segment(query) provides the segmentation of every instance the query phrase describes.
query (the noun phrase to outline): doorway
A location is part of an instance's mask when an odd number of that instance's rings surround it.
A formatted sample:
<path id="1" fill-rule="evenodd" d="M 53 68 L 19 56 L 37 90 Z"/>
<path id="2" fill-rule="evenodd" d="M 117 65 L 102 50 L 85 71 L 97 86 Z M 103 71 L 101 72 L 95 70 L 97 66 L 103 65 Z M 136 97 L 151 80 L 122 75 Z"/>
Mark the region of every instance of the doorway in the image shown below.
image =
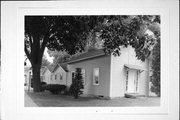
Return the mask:
<path id="1" fill-rule="evenodd" d="M 126 84 L 126 92 L 129 93 L 138 93 L 139 86 L 138 85 L 138 81 L 139 83 L 138 78 L 138 71 L 136 70 L 131 69 L 127 71 Z"/>

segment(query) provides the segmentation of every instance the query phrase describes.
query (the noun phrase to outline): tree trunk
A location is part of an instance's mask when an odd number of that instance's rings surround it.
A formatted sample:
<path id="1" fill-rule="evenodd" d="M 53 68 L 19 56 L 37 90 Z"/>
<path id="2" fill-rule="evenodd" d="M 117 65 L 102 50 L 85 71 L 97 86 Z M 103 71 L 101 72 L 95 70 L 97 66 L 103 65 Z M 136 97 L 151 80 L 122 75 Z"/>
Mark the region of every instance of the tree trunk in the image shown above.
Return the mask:
<path id="1" fill-rule="evenodd" d="M 33 72 L 33 91 L 36 92 L 40 92 L 41 91 L 41 87 L 40 83 L 41 85 L 40 76 L 40 65 L 34 65 L 32 66 Z"/>

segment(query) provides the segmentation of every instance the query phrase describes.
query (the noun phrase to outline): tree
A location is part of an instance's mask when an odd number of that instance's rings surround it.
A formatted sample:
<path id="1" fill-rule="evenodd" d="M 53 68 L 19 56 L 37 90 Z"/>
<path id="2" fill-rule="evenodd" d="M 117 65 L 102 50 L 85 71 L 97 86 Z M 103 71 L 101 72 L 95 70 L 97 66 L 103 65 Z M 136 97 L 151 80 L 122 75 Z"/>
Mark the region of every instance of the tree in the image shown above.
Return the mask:
<path id="1" fill-rule="evenodd" d="M 160 93 L 161 89 L 160 91 L 160 38 L 159 40 L 158 38 L 157 43 L 154 48 L 152 54 L 153 58 L 152 59 L 152 67 L 153 73 L 151 79 L 151 81 L 153 85 L 151 88 L 151 90 L 153 93 L 154 91 L 157 96 L 158 96 L 162 95 Z"/>
<path id="2" fill-rule="evenodd" d="M 70 87 L 70 92 L 74 97 L 76 100 L 79 96 L 79 95 L 83 94 L 83 91 L 80 89 L 84 89 L 83 80 L 82 73 L 81 72 L 81 68 L 76 68 L 75 76 L 72 81 L 72 83 Z"/>
<path id="3" fill-rule="evenodd" d="M 155 32 L 148 28 L 153 25 L 152 24 L 160 19 L 159 16 L 155 16 L 141 15 L 135 16 L 129 15 L 131 16 L 127 16 L 123 15 L 125 16 L 109 16 L 106 20 L 100 27 L 99 32 L 100 30 L 100 37 L 104 42 L 104 50 L 107 54 L 111 54 L 112 53 L 119 56 L 121 51 L 120 46 L 125 47 L 126 47 L 129 45 L 131 45 L 134 49 L 135 47 L 136 57 L 139 59 L 143 61 L 149 56 L 152 50 L 152 49 L 156 42 L 156 39 L 153 32 Z M 149 34 L 150 32 L 151 34 L 151 35 Z"/>
<path id="4" fill-rule="evenodd" d="M 92 41 L 96 40 L 97 36 L 99 37 L 103 46 L 104 52 L 107 54 L 113 53 L 115 55 L 120 55 L 120 46 L 126 47 L 130 45 L 135 48 L 137 58 L 143 61 L 150 55 L 151 49 L 155 44 L 156 38 L 152 35 L 148 35 L 146 32 L 150 25 L 159 20 L 159 16 L 151 16 L 145 15 L 131 16 L 133 15 L 128 16 L 122 15 L 124 16 L 25 16 L 25 52 L 27 56 L 31 63 L 33 70 L 33 78 L 35 82 L 34 91 L 39 93 L 40 89 L 40 71 L 42 59 L 45 47 L 46 47 L 50 50 L 58 50 L 65 51 L 69 54 L 72 55 L 78 52 L 83 52 L 87 42 L 87 37 L 91 33 L 92 37 Z"/>
<path id="5" fill-rule="evenodd" d="M 63 63 L 69 60 L 71 56 L 72 55 L 70 55 L 65 51 L 58 51 L 54 50 L 56 51 L 48 51 L 48 53 L 51 54 L 49 55 L 54 57 L 53 62 L 53 64 L 62 63 Z"/>
<path id="6" fill-rule="evenodd" d="M 82 21 L 81 17 L 63 16 L 25 16 L 25 42 L 24 46 L 25 52 L 32 66 L 33 75 L 34 87 L 34 92 L 40 92 L 40 70 L 43 56 L 45 48 L 46 47 L 50 50 L 63 50 L 67 51 L 68 54 L 74 54 L 78 51 L 84 50 L 83 49 L 83 41 L 84 41 L 86 37 L 84 37 L 87 32 L 88 29 L 86 23 Z"/>
<path id="7" fill-rule="evenodd" d="M 152 75 L 151 80 L 153 87 L 152 85 L 151 90 L 153 93 L 154 91 L 156 95 L 160 97 L 161 93 L 160 84 L 160 72 L 161 74 L 160 69 L 160 59 L 161 61 L 160 56 L 160 29 L 157 29 L 160 27 L 156 27 L 159 25 L 153 25 L 152 27 L 151 25 L 151 30 L 154 31 L 155 35 L 156 35 L 157 41 L 155 45 L 153 50 L 152 51 Z"/>
<path id="8" fill-rule="evenodd" d="M 41 66 L 49 66 L 50 64 L 51 63 L 47 60 L 46 56 L 43 56 Z"/>

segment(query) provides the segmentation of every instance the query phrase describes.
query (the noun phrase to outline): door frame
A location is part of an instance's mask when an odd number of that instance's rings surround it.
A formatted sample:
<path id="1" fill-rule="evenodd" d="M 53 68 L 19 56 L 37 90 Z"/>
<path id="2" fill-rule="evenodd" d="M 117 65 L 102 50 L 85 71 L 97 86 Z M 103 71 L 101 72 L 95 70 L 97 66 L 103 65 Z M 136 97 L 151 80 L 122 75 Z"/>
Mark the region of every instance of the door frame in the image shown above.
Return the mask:
<path id="1" fill-rule="evenodd" d="M 134 77 L 136 74 L 136 79 L 133 80 L 134 90 L 135 91 L 131 93 L 135 93 L 139 93 L 139 70 L 133 69 L 130 69 L 126 70 L 126 83 L 125 81 L 126 88 L 125 89 L 126 93 L 129 93 L 131 92 L 128 92 L 128 89 L 129 85 L 128 87 L 129 83 L 128 85 L 129 81 L 129 71 L 134 71 Z"/>

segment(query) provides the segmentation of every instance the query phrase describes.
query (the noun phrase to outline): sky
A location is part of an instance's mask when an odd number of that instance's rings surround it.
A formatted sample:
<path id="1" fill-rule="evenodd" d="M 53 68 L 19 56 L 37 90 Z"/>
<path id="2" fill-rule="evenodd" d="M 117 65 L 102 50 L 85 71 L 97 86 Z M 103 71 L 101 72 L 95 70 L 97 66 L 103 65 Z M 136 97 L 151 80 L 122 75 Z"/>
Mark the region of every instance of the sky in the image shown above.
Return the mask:
<path id="1" fill-rule="evenodd" d="M 49 62 L 52 63 L 54 58 L 55 57 L 50 57 L 48 53 L 47 54 L 47 50 L 49 49 L 45 48 L 44 54 Z"/>
<path id="2" fill-rule="evenodd" d="M 44 54 L 49 62 L 52 63 L 53 63 L 53 61 L 54 57 L 50 57 L 48 53 L 47 54 L 47 50 L 49 49 L 45 48 Z M 31 64 L 29 60 L 27 58 L 26 62 L 27 66 L 31 66 Z"/>

